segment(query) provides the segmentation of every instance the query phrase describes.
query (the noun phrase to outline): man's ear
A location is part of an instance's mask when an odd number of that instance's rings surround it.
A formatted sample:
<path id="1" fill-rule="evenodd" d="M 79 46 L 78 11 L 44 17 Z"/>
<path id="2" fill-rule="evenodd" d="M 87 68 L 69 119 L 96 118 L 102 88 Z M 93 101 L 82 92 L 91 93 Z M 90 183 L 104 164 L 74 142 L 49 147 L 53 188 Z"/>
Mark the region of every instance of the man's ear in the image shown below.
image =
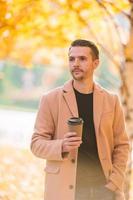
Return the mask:
<path id="1" fill-rule="evenodd" d="M 100 62 L 99 59 L 95 59 L 93 63 L 94 70 L 95 69 L 98 67 L 98 66 Z"/>

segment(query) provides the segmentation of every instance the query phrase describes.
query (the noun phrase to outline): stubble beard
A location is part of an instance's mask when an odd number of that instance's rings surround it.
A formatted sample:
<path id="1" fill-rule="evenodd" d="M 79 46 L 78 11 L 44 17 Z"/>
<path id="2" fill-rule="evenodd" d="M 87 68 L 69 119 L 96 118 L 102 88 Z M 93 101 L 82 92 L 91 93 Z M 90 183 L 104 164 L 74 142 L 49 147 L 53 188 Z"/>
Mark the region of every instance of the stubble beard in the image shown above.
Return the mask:
<path id="1" fill-rule="evenodd" d="M 75 76 L 74 73 L 71 72 L 73 79 L 77 81 L 82 81 L 84 79 L 83 75 L 79 76 Z"/>

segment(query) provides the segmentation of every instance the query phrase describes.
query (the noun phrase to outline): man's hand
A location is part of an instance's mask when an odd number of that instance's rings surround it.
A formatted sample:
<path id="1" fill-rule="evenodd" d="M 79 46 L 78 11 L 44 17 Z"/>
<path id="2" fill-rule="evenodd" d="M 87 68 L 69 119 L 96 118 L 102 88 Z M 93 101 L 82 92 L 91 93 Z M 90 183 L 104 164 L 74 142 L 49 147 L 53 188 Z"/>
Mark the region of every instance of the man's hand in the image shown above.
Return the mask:
<path id="1" fill-rule="evenodd" d="M 81 137 L 78 137 L 76 132 L 69 132 L 64 135 L 64 136 L 62 148 L 62 152 L 69 152 L 74 149 L 78 148 L 82 142 Z"/>

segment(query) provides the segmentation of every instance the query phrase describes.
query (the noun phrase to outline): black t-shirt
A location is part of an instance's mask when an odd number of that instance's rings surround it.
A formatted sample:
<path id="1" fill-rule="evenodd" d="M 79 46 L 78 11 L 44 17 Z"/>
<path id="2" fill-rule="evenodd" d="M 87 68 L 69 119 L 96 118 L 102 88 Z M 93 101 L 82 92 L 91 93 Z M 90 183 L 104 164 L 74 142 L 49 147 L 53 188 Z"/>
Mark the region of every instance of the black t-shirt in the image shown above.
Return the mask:
<path id="1" fill-rule="evenodd" d="M 83 94 L 74 89 L 75 94 L 77 102 L 78 109 L 79 115 L 83 120 L 84 122 L 83 128 L 83 132 L 82 139 L 83 143 L 80 145 L 78 153 L 77 172 L 77 184 L 81 184 L 85 186 L 88 184 L 95 184 L 99 182 L 105 182 L 105 176 L 104 176 L 100 161 L 99 159 L 97 145 L 95 131 L 93 117 L 93 93 L 85 94 Z"/>

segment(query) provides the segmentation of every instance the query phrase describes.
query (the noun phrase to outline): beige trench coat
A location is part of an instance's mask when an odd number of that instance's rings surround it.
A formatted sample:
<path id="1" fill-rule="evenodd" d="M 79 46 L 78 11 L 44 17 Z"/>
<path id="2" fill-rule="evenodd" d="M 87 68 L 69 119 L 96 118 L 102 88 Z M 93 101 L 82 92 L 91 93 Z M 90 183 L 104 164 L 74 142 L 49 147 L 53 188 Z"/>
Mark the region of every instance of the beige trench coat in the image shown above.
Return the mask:
<path id="1" fill-rule="evenodd" d="M 62 143 L 64 134 L 68 132 L 67 121 L 71 116 L 78 117 L 78 111 L 74 91 L 72 85 L 72 79 L 62 87 L 57 88 L 44 95 L 41 100 L 35 124 L 34 135 L 33 133 L 31 144 L 31 149 L 34 154 L 39 157 L 47 160 L 45 171 L 46 173 L 45 186 L 45 190 L 44 199 L 47 200 L 75 200 L 75 187 L 76 177 L 77 155 L 77 150 L 73 151 L 67 155 L 63 159 L 62 154 Z M 103 171 L 105 175 L 107 182 L 106 187 L 114 191 L 116 191 L 117 195 L 116 200 L 124 200 L 123 191 L 123 184 L 125 172 L 129 149 L 129 144 L 127 135 L 125 131 L 125 126 L 123 114 L 122 109 L 117 96 L 108 92 L 95 83 L 94 85 L 94 121 L 98 151 L 99 156 Z"/>

